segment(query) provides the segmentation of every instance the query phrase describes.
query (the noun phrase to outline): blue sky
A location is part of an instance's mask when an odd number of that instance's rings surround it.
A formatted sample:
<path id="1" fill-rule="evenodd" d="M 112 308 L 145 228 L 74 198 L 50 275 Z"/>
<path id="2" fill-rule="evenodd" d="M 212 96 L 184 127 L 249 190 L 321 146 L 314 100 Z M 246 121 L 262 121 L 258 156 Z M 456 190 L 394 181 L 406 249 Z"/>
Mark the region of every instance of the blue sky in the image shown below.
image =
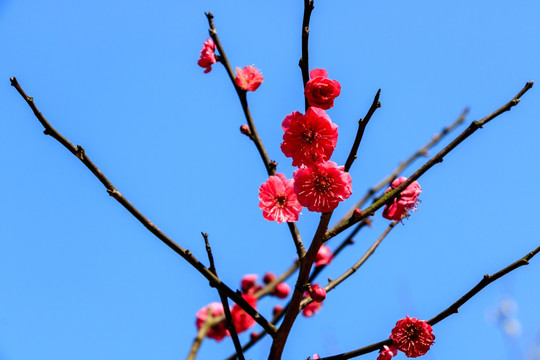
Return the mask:
<path id="1" fill-rule="evenodd" d="M 195 311 L 219 297 L 198 273 L 155 238 L 105 192 L 101 184 L 66 150 L 42 132 L 41 126 L 8 81 L 14 75 L 51 123 L 73 143 L 83 145 L 91 158 L 128 199 L 176 241 L 206 262 L 201 230 L 210 234 L 219 275 L 234 288 L 244 273 L 284 272 L 296 255 L 286 226 L 265 221 L 258 207 L 257 189 L 267 176 L 254 147 L 237 129 L 245 122 L 237 97 L 221 65 L 206 74 L 196 64 L 202 44 L 208 37 L 205 11 L 213 11 L 219 35 L 232 66 L 256 65 L 266 78 L 260 88 L 248 96 L 252 114 L 271 158 L 279 163 L 278 171 L 290 177 L 294 169 L 280 151 L 281 122 L 287 114 L 303 108 L 302 80 L 299 68 L 302 1 L 203 1 L 193 2 L 155 1 L 0 1 L 0 119 L 0 149 L 4 171 L 2 178 L 0 251 L 0 359 L 185 359 L 195 333 Z M 364 116 L 377 90 L 381 87 L 381 105 L 369 125 L 352 171 L 353 197 L 336 210 L 335 221 L 366 191 L 469 106 L 468 122 L 482 118 L 512 98 L 528 80 L 540 81 L 540 3 L 531 1 L 388 2 L 316 1 L 311 23 L 310 68 L 325 68 L 342 85 L 342 93 L 328 114 L 339 127 L 339 140 L 332 160 L 343 164 L 353 141 L 358 118 Z M 392 231 L 363 269 L 329 295 L 320 313 L 311 319 L 298 318 L 285 350 L 284 359 L 304 359 L 315 352 L 325 356 L 347 351 L 387 338 L 395 322 L 406 315 L 430 319 L 472 287 L 486 273 L 494 273 L 540 245 L 538 233 L 538 179 L 540 97 L 535 86 L 510 113 L 505 113 L 470 138 L 419 180 L 423 190 L 418 211 Z M 436 343 L 425 359 L 540 359 L 540 258 L 535 260 L 487 288 L 455 314 L 435 327 Z M 355 245 L 320 276 L 335 278 L 351 266 L 386 227 L 388 222 L 377 213 L 373 227 L 357 235 Z M 501 300 L 511 298 L 517 303 L 521 335 L 507 338 L 489 319 Z M 233 352 L 231 341 L 204 341 L 199 359 L 221 359 Z M 304 210 L 298 226 L 306 242 L 312 237 L 319 215 Z M 247 354 L 248 358 L 265 359 L 270 342 L 264 341 Z M 276 299 L 264 299 L 260 304 L 261 313 L 269 315 Z M 419 161 L 402 174 L 408 176 L 423 162 Z"/>

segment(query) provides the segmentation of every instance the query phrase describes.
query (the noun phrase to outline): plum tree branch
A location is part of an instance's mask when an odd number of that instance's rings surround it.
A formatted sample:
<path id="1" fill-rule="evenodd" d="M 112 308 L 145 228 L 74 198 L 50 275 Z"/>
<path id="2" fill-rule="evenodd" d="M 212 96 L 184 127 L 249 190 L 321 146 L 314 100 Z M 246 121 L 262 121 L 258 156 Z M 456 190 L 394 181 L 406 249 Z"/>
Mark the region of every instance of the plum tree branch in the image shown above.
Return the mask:
<path id="1" fill-rule="evenodd" d="M 218 291 L 219 296 L 223 307 L 226 320 L 226 326 L 231 336 L 237 355 L 240 360 L 245 360 L 243 353 L 242 347 L 239 340 L 237 331 L 236 331 L 229 306 L 228 299 L 225 295 Z M 208 238 L 208 233 L 201 232 L 205 242 L 205 246 L 209 261 L 210 266 L 209 267 L 210 271 L 217 277 L 218 277 L 210 244 Z M 209 286 L 214 287 L 212 281 Z"/>
<path id="2" fill-rule="evenodd" d="M 308 45 L 309 35 L 309 25 L 311 14 L 314 8 L 314 0 L 304 0 L 304 10 L 302 26 L 302 31 L 301 40 L 302 38 L 301 53 L 302 55 L 299 61 L 299 66 L 301 70 L 303 82 L 303 88 L 304 90 L 306 85 L 309 80 L 309 49 Z M 309 105 L 308 101 L 306 97 L 304 97 L 305 101 L 305 110 L 307 111 Z"/>
<path id="3" fill-rule="evenodd" d="M 540 252 L 540 246 L 539 246 L 515 262 L 492 275 L 484 275 L 481 281 L 470 290 L 463 296 L 449 307 L 431 319 L 427 321 L 430 325 L 434 325 L 441 321 L 447 317 L 458 312 L 459 308 L 488 285 L 500 278 L 506 275 L 512 271 L 524 265 L 528 265 L 530 260 L 537 254 Z M 354 358 L 383 348 L 384 345 L 391 345 L 392 341 L 387 339 L 350 352 L 323 358 L 320 360 L 344 360 Z"/>
<path id="4" fill-rule="evenodd" d="M 154 224 L 147 218 L 121 194 L 94 163 L 93 163 L 80 145 L 75 146 L 56 130 L 46 119 L 36 106 L 33 99 L 26 94 L 15 77 L 10 78 L 11 84 L 19 93 L 27 103 L 40 123 L 44 128 L 44 134 L 49 135 L 59 142 L 85 165 L 98 179 L 105 187 L 109 195 L 116 200 L 138 220 L 141 224 L 166 245 L 190 264 L 221 292 L 231 299 L 255 319 L 257 323 L 274 336 L 277 330 L 274 325 L 269 322 L 252 307 L 240 296 L 223 282 L 197 259 L 190 251 L 183 248 L 164 233 Z"/>
<path id="5" fill-rule="evenodd" d="M 442 162 L 444 157 L 462 142 L 479 129 L 498 116 L 507 111 L 519 103 L 521 96 L 525 94 L 534 84 L 530 81 L 507 103 L 489 115 L 478 121 L 474 121 L 459 135 L 448 145 L 428 161 L 399 186 L 392 190 L 386 193 L 379 199 L 362 211 L 362 215 L 358 217 L 353 216 L 341 221 L 326 233 L 324 239 L 326 240 L 335 236 L 356 223 L 375 213 L 379 209 L 386 204 L 390 202 L 400 194 L 406 187 L 419 178 L 432 167 L 436 164 Z"/>
<path id="6" fill-rule="evenodd" d="M 257 131 L 252 117 L 249 108 L 247 100 L 247 92 L 239 87 L 235 81 L 235 76 L 216 31 L 213 19 L 214 15 L 210 12 L 205 13 L 208 20 L 209 26 L 209 33 L 215 44 L 219 53 L 219 60 L 224 66 L 235 89 L 240 100 L 241 104 L 243 110 L 250 129 L 250 133 L 249 137 L 255 145 L 262 159 L 269 176 L 275 175 L 277 164 L 273 161 L 271 161 L 268 155 L 260 137 Z M 306 252 L 298 229 L 294 223 L 288 222 L 287 224 L 295 245 L 299 258 L 304 257 Z"/>

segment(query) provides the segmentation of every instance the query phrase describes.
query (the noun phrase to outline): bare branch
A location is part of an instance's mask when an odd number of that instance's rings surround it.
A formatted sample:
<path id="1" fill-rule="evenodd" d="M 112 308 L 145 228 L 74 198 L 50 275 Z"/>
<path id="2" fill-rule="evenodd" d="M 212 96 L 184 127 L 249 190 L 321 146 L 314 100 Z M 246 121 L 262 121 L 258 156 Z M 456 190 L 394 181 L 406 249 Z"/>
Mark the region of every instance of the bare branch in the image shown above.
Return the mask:
<path id="1" fill-rule="evenodd" d="M 314 0 L 304 0 L 304 11 L 302 27 L 302 44 L 301 46 L 302 56 L 299 61 L 299 65 L 301 70 L 303 83 L 304 90 L 306 85 L 309 80 L 309 49 L 308 45 L 309 35 L 309 27 L 310 17 L 312 12 L 314 8 Z M 309 104 L 307 99 L 305 96 L 305 110 L 307 111 Z"/>
<path id="2" fill-rule="evenodd" d="M 340 222 L 327 232 L 324 239 L 328 239 L 335 236 L 356 223 L 375 213 L 379 209 L 386 204 L 390 202 L 400 194 L 406 187 L 419 178 L 432 167 L 436 164 L 442 162 L 445 156 L 467 138 L 484 125 L 498 116 L 507 111 L 519 103 L 520 97 L 528 91 L 533 86 L 533 82 L 529 81 L 518 94 L 507 103 L 489 115 L 478 121 L 473 121 L 466 130 L 459 135 L 446 147 L 428 161 L 405 181 L 401 185 L 386 193 L 378 200 L 364 210 L 362 210 L 362 215 L 358 217 L 352 216 Z"/>
<path id="3" fill-rule="evenodd" d="M 46 119 L 36 106 L 32 97 L 27 96 L 15 77 L 11 77 L 11 84 L 19 93 L 31 108 L 39 122 L 43 125 L 45 134 L 51 136 L 58 141 L 84 164 L 98 179 L 105 187 L 110 196 L 115 199 L 138 220 L 145 227 L 160 240 L 189 263 L 223 294 L 230 298 L 241 307 L 252 317 L 266 330 L 273 336 L 277 330 L 274 325 L 269 322 L 252 307 L 240 296 L 218 278 L 195 257 L 190 251 L 183 248 L 170 238 L 148 219 L 121 194 L 90 159 L 80 145 L 76 147 L 59 133 Z"/>

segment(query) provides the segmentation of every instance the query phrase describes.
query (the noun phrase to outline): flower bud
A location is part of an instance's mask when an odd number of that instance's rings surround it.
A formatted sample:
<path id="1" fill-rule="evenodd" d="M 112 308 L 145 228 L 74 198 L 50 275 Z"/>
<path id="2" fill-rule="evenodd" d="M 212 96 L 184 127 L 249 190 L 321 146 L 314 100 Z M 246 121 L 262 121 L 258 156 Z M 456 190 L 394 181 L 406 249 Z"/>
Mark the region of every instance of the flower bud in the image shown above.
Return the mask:
<path id="1" fill-rule="evenodd" d="M 242 126 L 241 124 L 240 131 L 241 133 L 247 136 L 251 136 L 251 132 L 249 126 L 245 124 L 243 124 Z"/>
<path id="2" fill-rule="evenodd" d="M 323 288 L 318 285 L 310 285 L 308 292 L 311 298 L 316 302 L 321 303 L 326 297 L 326 292 Z"/>
<path id="3" fill-rule="evenodd" d="M 273 293 L 271 294 L 273 295 L 281 299 L 282 299 L 286 298 L 289 294 L 291 289 L 290 290 L 290 286 L 286 283 L 284 283 L 282 282 L 277 285 Z"/>
<path id="4" fill-rule="evenodd" d="M 276 275 L 271 272 L 268 272 L 264 275 L 263 280 L 264 284 L 268 284 L 276 279 Z"/>
<path id="5" fill-rule="evenodd" d="M 246 276 L 245 274 L 241 281 L 241 289 L 243 293 L 247 293 L 251 290 L 250 289 L 254 287 L 258 276 L 255 274 L 247 274 Z"/>
<path id="6" fill-rule="evenodd" d="M 273 316 L 275 317 L 279 315 L 284 309 L 283 307 L 279 305 L 275 305 L 273 309 Z"/>
<path id="7" fill-rule="evenodd" d="M 353 215 L 356 218 L 358 218 L 362 216 L 362 212 L 361 209 L 358 208 L 354 210 Z"/>

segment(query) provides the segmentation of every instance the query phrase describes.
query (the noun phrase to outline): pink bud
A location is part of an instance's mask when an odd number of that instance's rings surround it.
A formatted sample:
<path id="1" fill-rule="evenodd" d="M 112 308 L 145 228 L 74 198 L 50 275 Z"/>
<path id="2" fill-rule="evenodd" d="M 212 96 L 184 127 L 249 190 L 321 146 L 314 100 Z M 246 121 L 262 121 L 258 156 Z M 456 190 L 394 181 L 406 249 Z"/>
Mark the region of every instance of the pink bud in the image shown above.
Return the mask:
<path id="1" fill-rule="evenodd" d="M 255 341 L 259 336 L 260 335 L 256 332 L 252 332 L 250 335 L 250 339 L 251 341 Z"/>
<path id="2" fill-rule="evenodd" d="M 313 356 L 313 360 L 317 360 L 321 358 L 320 357 L 318 354 L 314 354 Z"/>
<path id="3" fill-rule="evenodd" d="M 266 284 L 268 284 L 276 279 L 276 275 L 271 272 L 267 272 L 264 276 L 263 278 L 263 282 Z"/>
<path id="4" fill-rule="evenodd" d="M 247 293 L 253 287 L 254 287 L 258 276 L 255 274 L 247 274 L 246 276 L 245 274 L 241 281 L 241 289 L 243 293 Z"/>
<path id="5" fill-rule="evenodd" d="M 247 136 L 251 136 L 251 132 L 249 126 L 245 124 L 243 124 L 242 126 L 241 124 L 240 131 L 241 133 Z"/>
<path id="6" fill-rule="evenodd" d="M 318 285 L 314 284 L 316 285 L 311 285 L 308 291 L 309 294 L 312 299 L 316 302 L 321 303 L 326 297 L 326 292 L 323 288 Z"/>
<path id="7" fill-rule="evenodd" d="M 357 218 L 361 217 L 362 213 L 361 209 L 358 208 L 354 210 L 353 215 L 356 219 Z"/>
<path id="8" fill-rule="evenodd" d="M 279 305 L 275 305 L 273 309 L 273 316 L 275 317 L 279 315 L 283 310 L 283 307 Z"/>
<path id="9" fill-rule="evenodd" d="M 282 299 L 286 298 L 289 294 L 291 289 L 290 290 L 290 286 L 286 283 L 279 283 L 272 294 L 273 295 L 281 299 Z"/>

